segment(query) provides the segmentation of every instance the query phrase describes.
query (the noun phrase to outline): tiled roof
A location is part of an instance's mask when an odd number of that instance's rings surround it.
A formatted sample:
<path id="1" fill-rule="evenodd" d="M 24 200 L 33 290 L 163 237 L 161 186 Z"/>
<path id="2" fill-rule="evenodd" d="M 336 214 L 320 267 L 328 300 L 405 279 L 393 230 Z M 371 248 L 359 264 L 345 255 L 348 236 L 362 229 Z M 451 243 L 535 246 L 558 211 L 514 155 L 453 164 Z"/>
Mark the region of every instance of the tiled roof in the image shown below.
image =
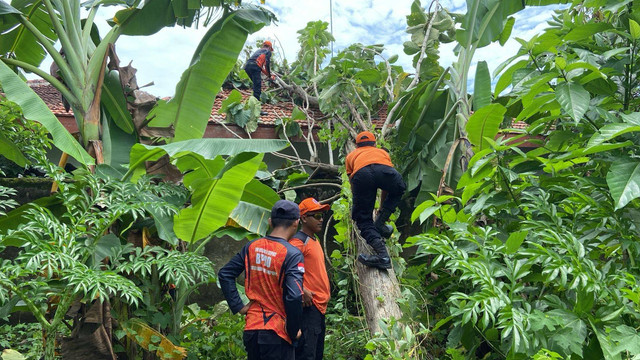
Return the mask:
<path id="1" fill-rule="evenodd" d="M 276 120 L 280 118 L 290 117 L 292 113 L 294 106 L 291 102 L 282 102 L 274 104 L 263 104 L 261 109 L 268 114 L 262 115 L 259 120 L 259 125 L 275 126 Z M 222 105 L 222 103 L 230 94 L 233 89 L 221 89 L 217 95 L 212 109 L 212 113 L 210 119 L 211 122 L 221 122 L 225 120 L 225 114 L 219 114 L 218 112 Z M 318 108 L 309 108 L 308 112 L 316 121 L 315 127 L 320 119 L 326 118 L 324 114 L 322 114 Z M 244 101 L 252 95 L 252 90 L 238 90 L 242 95 Z M 308 123 L 307 120 L 298 120 L 301 126 L 306 127 Z"/>
<path id="2" fill-rule="evenodd" d="M 530 125 L 525 122 L 521 121 L 516 121 L 518 122 L 514 122 L 511 124 L 511 128 L 516 129 L 528 129 L 526 128 Z"/>
<path id="3" fill-rule="evenodd" d="M 44 80 L 29 80 L 28 84 L 45 102 L 55 115 L 60 115 L 73 116 L 73 110 L 65 111 L 61 96 L 58 90 Z M 274 104 L 262 104 L 262 110 L 268 114 L 260 116 L 259 125 L 271 127 L 275 125 L 277 119 L 291 116 L 294 106 L 292 102 L 282 102 Z M 225 120 L 225 114 L 219 114 L 218 112 L 222 105 L 222 101 L 228 97 L 233 89 L 221 89 L 217 95 L 214 103 L 209 121 L 215 124 Z M 315 119 L 314 128 L 318 128 L 321 121 L 326 120 L 326 115 L 322 114 L 316 106 L 308 109 L 308 113 Z M 372 121 L 377 127 L 381 127 L 387 115 L 385 106 L 376 114 L 372 114 Z M 238 91 L 242 94 L 243 101 L 250 97 L 252 93 L 251 89 L 246 90 L 242 89 Z M 297 120 L 305 129 L 308 125 L 308 120 Z M 162 98 L 168 100 L 171 98 Z"/>
<path id="4" fill-rule="evenodd" d="M 60 92 L 46 81 L 44 80 L 29 80 L 28 83 L 31 88 L 41 97 L 52 112 L 56 115 L 68 115 L 72 116 L 73 112 L 71 109 L 67 112 L 64 107 L 61 96 Z"/>
<path id="5" fill-rule="evenodd" d="M 29 80 L 28 84 L 45 102 L 55 115 L 64 116 L 73 116 L 73 110 L 65 111 L 61 96 L 58 90 L 44 80 Z M 268 114 L 260 116 L 259 126 L 273 127 L 278 118 L 290 117 L 294 107 L 293 103 L 289 101 L 272 104 L 262 104 L 262 110 Z M 228 97 L 233 89 L 221 89 L 217 95 L 214 103 L 209 121 L 214 125 L 225 120 L 225 114 L 219 114 L 218 112 L 222 105 L 222 101 Z M 378 128 L 382 127 L 387 115 L 387 107 L 383 106 L 377 113 L 371 114 L 373 124 Z M 322 114 L 319 109 L 311 107 L 308 111 L 311 116 L 315 119 L 314 128 L 318 128 L 322 121 L 326 121 L 326 115 Z M 529 125 L 523 121 L 513 122 L 511 128 L 516 129 L 526 129 Z M 251 89 L 245 90 L 238 90 L 242 95 L 244 102 L 252 93 Z M 306 128 L 308 124 L 307 120 L 298 120 L 302 128 Z M 170 98 L 162 98 L 167 100 Z"/>
<path id="6" fill-rule="evenodd" d="M 281 118 L 290 117 L 294 108 L 293 102 L 282 102 L 274 104 L 263 104 L 261 109 L 268 114 L 260 116 L 259 125 L 274 126 L 277 119 Z M 217 94 L 209 121 L 216 122 L 224 121 L 226 115 L 217 113 L 221 107 L 222 101 L 228 97 L 233 89 L 223 89 Z M 327 116 L 321 112 L 317 107 L 310 107 L 308 110 L 309 114 L 315 121 L 314 128 L 320 127 L 320 122 L 326 120 Z M 387 112 L 386 105 L 376 114 L 372 114 L 372 123 L 377 127 L 382 127 L 386 118 Z M 252 89 L 245 90 L 239 89 L 244 101 L 252 95 Z M 308 126 L 308 120 L 296 120 L 303 128 Z M 267 89 L 263 85 L 263 91 Z"/>

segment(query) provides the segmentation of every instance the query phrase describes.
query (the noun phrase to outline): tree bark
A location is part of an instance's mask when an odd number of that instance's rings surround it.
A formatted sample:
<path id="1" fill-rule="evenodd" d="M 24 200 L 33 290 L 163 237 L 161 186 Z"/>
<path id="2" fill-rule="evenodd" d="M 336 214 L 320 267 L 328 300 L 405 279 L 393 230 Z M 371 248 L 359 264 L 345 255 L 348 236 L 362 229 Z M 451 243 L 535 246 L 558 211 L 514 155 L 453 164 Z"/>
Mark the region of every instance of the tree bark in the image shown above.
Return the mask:
<path id="1" fill-rule="evenodd" d="M 319 102 L 317 97 L 309 95 L 304 89 L 297 85 L 292 83 L 291 86 L 278 77 L 276 77 L 277 84 L 287 91 L 298 96 L 303 99 L 304 99 L 308 102 L 310 106 L 319 107 Z"/>
<path id="2" fill-rule="evenodd" d="M 384 270 L 365 266 L 356 260 L 356 268 L 359 279 L 359 290 L 364 306 L 367 323 L 371 336 L 380 331 L 379 320 L 383 319 L 387 320 L 393 318 L 398 319 L 403 315 L 396 301 L 401 295 L 399 284 L 394 269 Z M 354 224 L 352 235 L 355 239 L 359 253 L 372 254 L 372 249 L 368 246 L 363 238 L 358 234 Z"/>

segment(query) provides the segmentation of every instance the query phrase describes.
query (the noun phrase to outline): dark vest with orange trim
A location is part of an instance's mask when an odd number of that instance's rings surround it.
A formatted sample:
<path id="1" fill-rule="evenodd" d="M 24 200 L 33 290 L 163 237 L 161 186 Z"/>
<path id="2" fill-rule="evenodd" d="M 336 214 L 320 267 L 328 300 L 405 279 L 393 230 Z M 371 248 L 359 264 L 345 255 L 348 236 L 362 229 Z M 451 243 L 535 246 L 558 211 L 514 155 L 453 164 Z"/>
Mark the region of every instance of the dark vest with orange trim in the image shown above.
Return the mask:
<path id="1" fill-rule="evenodd" d="M 247 312 L 245 330 L 272 330 L 282 338 L 291 344 L 290 331 L 295 333 L 300 326 L 302 290 L 302 279 L 304 271 L 304 261 L 301 252 L 283 239 L 268 236 L 253 241 L 244 246 L 219 272 L 219 281 L 230 308 L 235 313 L 242 308 L 243 304 L 237 292 L 235 280 L 244 270 L 245 274 L 245 292 L 247 297 L 253 301 Z M 285 318 L 288 324 L 285 325 Z"/>

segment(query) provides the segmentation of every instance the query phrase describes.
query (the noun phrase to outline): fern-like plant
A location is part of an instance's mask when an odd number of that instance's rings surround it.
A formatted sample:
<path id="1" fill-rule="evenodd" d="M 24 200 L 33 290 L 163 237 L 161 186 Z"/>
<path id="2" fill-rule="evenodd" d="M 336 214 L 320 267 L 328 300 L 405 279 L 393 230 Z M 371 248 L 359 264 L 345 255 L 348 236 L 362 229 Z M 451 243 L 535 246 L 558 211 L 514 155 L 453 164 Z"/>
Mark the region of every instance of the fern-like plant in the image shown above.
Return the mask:
<path id="1" fill-rule="evenodd" d="M 135 183 L 125 182 L 109 176 L 108 167 L 99 168 L 96 174 L 56 175 L 61 190 L 54 196 L 56 205 L 49 207 L 34 205 L 25 212 L 18 227 L 2 235 L 0 245 L 9 244 L 20 247 L 19 255 L 13 260 L 4 260 L 0 268 L 0 304 L 12 306 L 22 300 L 42 326 L 46 342 L 45 358 L 53 359 L 54 340 L 68 310 L 74 301 L 88 303 L 116 298 L 134 307 L 139 306 L 144 294 L 135 277 L 147 277 L 154 267 L 166 283 L 187 286 L 209 281 L 214 275 L 214 269 L 205 257 L 154 246 L 136 248 L 125 240 L 127 231 L 137 222 L 155 217 L 160 219 L 175 214 L 179 207 L 169 201 L 175 197 L 186 198 L 184 189 L 170 184 L 155 184 L 147 177 Z M 47 313 L 47 305 L 53 302 L 58 303 L 52 313 Z"/>

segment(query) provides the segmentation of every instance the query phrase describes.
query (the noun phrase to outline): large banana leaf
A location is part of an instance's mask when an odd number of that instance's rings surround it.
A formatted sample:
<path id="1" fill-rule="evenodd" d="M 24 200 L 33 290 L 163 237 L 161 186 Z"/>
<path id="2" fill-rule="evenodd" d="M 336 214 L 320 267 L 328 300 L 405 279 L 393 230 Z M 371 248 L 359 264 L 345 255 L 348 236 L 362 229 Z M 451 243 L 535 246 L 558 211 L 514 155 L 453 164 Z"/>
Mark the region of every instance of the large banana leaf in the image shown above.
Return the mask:
<path id="1" fill-rule="evenodd" d="M 273 203 L 281 199 L 273 189 L 257 180 L 253 178 L 246 186 L 240 202 L 229 216 L 236 225 L 245 229 L 252 233 L 264 236 L 268 228 L 268 220 Z"/>
<path id="2" fill-rule="evenodd" d="M 475 111 L 491 103 L 491 79 L 487 63 L 486 61 L 480 61 L 477 63 L 476 74 L 474 82 L 473 107 Z"/>
<path id="3" fill-rule="evenodd" d="M 489 143 L 485 138 L 493 140 L 499 130 L 499 126 L 503 120 L 506 109 L 503 105 L 496 103 L 484 107 L 478 110 L 470 117 L 466 127 L 469 140 L 472 144 L 478 147 L 478 151 L 488 147 Z"/>
<path id="4" fill-rule="evenodd" d="M 226 224 L 229 216 L 240 201 L 246 185 L 253 178 L 261 163 L 264 154 L 257 154 L 249 159 L 230 168 L 220 178 L 205 178 L 194 181 L 193 186 L 196 190 L 194 191 L 191 199 L 192 205 L 175 216 L 174 221 L 174 231 L 179 238 L 188 242 L 195 242 L 206 237 Z"/>
<path id="5" fill-rule="evenodd" d="M 138 142 L 135 134 L 123 131 L 120 127 L 115 124 L 115 120 L 111 117 L 111 113 L 108 111 L 102 111 L 102 127 L 103 135 L 102 135 L 104 151 L 104 160 L 106 164 L 110 165 L 114 168 L 123 173 L 127 170 L 122 167 L 129 163 L 129 156 L 132 146 Z"/>
<path id="6" fill-rule="evenodd" d="M 117 126 L 125 132 L 129 134 L 133 134 L 134 126 L 131 114 L 128 110 L 126 100 L 121 85 L 118 72 L 114 70 L 108 72 L 105 76 L 102 90 L 101 103 L 106 111 Z"/>
<path id="7" fill-rule="evenodd" d="M 20 106 L 26 119 L 39 122 L 48 130 L 52 137 L 54 145 L 62 151 L 70 155 L 84 165 L 94 164 L 94 160 L 63 126 L 39 96 L 16 74 L 4 63 L 0 60 L 0 85 L 5 93 L 6 97 Z"/>
<path id="8" fill-rule="evenodd" d="M 144 170 L 144 165 L 145 161 L 152 161 L 157 159 L 166 154 L 173 158 L 181 157 L 190 153 L 200 154 L 204 159 L 212 160 L 219 156 L 231 156 L 239 154 L 243 152 L 251 152 L 262 153 L 278 151 L 288 146 L 288 142 L 283 140 L 259 139 L 250 140 L 240 139 L 192 139 L 159 146 L 155 146 L 140 144 L 133 145 L 130 155 L 130 163 L 128 175 L 134 174 L 134 181 Z"/>
<path id="9" fill-rule="evenodd" d="M 176 21 L 175 15 L 171 4 L 171 0 L 147 0 L 142 8 L 131 7 L 117 12 L 113 18 L 114 23 L 120 25 L 121 33 L 125 35 L 150 35 L 154 34 L 163 28 L 174 26 Z"/>
<path id="10" fill-rule="evenodd" d="M 509 16 L 523 9 L 524 9 L 524 2 L 511 0 L 504 1 L 490 0 L 467 0 L 467 7 L 468 11 L 462 19 L 461 28 L 456 31 L 456 38 L 462 47 L 466 47 L 471 43 L 477 42 L 479 47 L 483 47 L 500 38 L 506 24 Z"/>
<path id="11" fill-rule="evenodd" d="M 42 1 L 16 1 L 14 0 L 12 4 L 18 8 L 12 7 L 3 1 L 0 1 L 0 35 L 0 55 L 11 54 L 16 59 L 37 66 L 41 64 L 47 54 L 43 47 L 32 33 L 19 23 L 16 14 L 22 13 L 43 35 L 53 43 L 57 40 L 57 36 L 53 29 L 50 18 L 45 9 Z"/>
<path id="12" fill-rule="evenodd" d="M 234 66 L 238 56 L 242 49 L 249 33 L 257 31 L 270 21 L 270 17 L 268 13 L 259 9 L 241 9 L 228 14 L 214 24 L 201 41 L 193 57 L 189 68 L 185 71 L 176 87 L 176 93 L 170 101 L 159 103 L 155 113 L 156 118 L 151 124 L 173 124 L 175 131 L 173 142 L 202 137 L 209 119 L 216 95 L 227 76 Z"/>
<path id="13" fill-rule="evenodd" d="M 527 0 L 523 1 L 519 0 L 466 0 L 467 6 L 467 12 L 461 22 L 461 28 L 456 31 L 456 39 L 462 47 L 467 47 L 468 44 L 477 42 L 477 47 L 483 47 L 496 40 L 505 41 L 501 37 L 508 22 L 509 16 L 523 9 L 525 5 L 532 6 L 543 6 L 553 4 L 562 4 L 570 2 L 572 0 Z"/>

